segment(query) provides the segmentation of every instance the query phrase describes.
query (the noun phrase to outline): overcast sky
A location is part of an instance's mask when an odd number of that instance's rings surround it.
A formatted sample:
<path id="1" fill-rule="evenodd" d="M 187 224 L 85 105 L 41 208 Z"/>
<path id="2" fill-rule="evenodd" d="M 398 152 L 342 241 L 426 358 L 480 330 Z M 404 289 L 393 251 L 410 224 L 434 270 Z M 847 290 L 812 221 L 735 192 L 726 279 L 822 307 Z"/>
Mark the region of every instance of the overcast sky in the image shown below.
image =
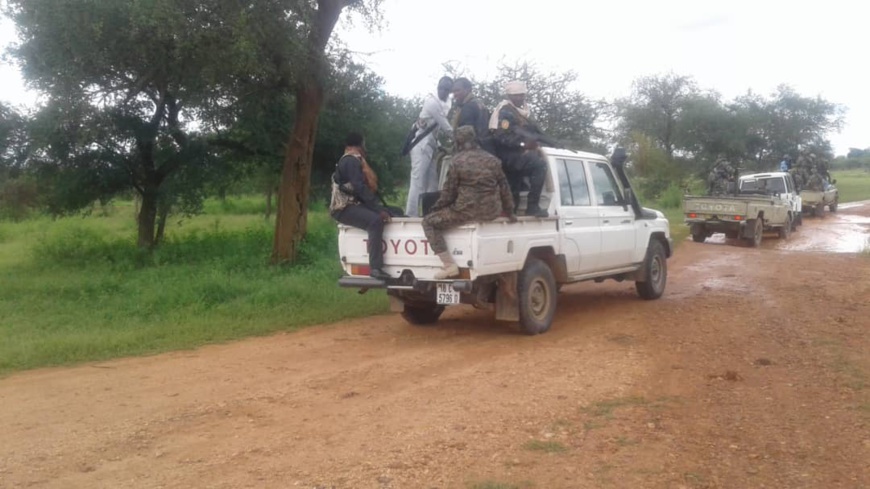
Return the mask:
<path id="1" fill-rule="evenodd" d="M 843 154 L 851 147 L 870 148 L 870 98 L 867 93 L 868 39 L 866 25 L 870 9 L 859 1 L 831 0 L 803 4 L 774 0 L 686 1 L 682 0 L 574 2 L 569 0 L 535 0 L 527 2 L 488 0 L 444 0 L 429 2 L 416 0 L 383 0 L 386 23 L 380 32 L 368 33 L 359 22 L 357 28 L 342 24 L 336 33 L 375 71 L 385 78 L 387 91 L 401 96 L 421 95 L 435 87 L 445 61 L 454 61 L 467 68 L 469 74 L 481 78 L 491 74 L 500 59 L 534 61 L 542 70 L 576 70 L 580 76 L 578 88 L 591 97 L 611 99 L 628 93 L 633 78 L 670 71 L 694 77 L 702 88 L 715 89 L 728 99 L 751 90 L 768 95 L 779 83 L 787 83 L 806 96 L 819 95 L 848 107 L 844 131 L 830 136 L 837 154 Z M 14 67 L 2 66 L 0 98 L 13 103 L 33 103 L 35 97 L 25 91 Z M 0 45 L 5 46 L 15 38 L 14 29 L 5 19 L 0 26 Z"/>

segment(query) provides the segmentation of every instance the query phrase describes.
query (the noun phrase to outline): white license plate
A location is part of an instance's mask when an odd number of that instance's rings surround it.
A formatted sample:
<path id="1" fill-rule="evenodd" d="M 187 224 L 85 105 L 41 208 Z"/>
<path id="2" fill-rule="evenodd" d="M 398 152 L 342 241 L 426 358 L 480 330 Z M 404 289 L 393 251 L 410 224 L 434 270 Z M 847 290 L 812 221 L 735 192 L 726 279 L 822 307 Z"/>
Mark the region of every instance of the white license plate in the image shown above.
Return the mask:
<path id="1" fill-rule="evenodd" d="M 454 290 L 451 283 L 436 283 L 437 287 L 436 291 L 437 297 L 437 304 L 446 305 L 460 304 L 460 293 Z"/>

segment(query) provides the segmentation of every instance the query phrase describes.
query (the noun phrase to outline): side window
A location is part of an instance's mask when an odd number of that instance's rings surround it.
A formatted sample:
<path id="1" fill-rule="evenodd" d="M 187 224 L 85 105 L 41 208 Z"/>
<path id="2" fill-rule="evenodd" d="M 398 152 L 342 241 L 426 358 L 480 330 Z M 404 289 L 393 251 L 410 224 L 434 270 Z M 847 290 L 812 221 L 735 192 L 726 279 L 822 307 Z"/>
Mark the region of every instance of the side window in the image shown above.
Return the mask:
<path id="1" fill-rule="evenodd" d="M 565 160 L 573 201 L 573 206 L 590 206 L 591 203 L 585 170 L 583 162 L 576 160 Z"/>
<path id="2" fill-rule="evenodd" d="M 585 170 L 583 162 L 576 160 L 569 160 L 559 159 L 557 162 L 559 177 L 561 204 L 565 206 L 589 206 L 591 203 Z"/>
<path id="3" fill-rule="evenodd" d="M 618 205 L 622 205 L 623 198 L 618 184 L 609 166 L 604 163 L 596 163 L 590 167 L 590 171 L 598 205 L 611 206 Z"/>
<path id="4" fill-rule="evenodd" d="M 560 190 L 560 198 L 562 206 L 573 206 L 573 199 L 571 191 L 570 184 L 565 166 L 565 160 L 558 159 L 556 165 L 558 172 L 558 179 Z"/>
<path id="5" fill-rule="evenodd" d="M 784 176 L 784 177 L 786 181 L 786 187 L 788 192 L 790 193 L 794 192 L 794 187 L 791 175 L 786 175 L 788 176 Z"/>

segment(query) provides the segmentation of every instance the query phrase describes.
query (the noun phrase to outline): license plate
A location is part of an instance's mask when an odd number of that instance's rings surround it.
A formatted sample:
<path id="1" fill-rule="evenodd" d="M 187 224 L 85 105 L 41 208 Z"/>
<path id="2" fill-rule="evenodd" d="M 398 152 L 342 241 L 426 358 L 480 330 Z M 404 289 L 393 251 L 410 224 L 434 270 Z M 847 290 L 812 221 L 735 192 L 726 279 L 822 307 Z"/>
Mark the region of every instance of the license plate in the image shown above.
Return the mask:
<path id="1" fill-rule="evenodd" d="M 436 283 L 437 287 L 436 291 L 437 295 L 437 304 L 444 305 L 452 305 L 460 303 L 460 293 L 454 290 L 451 283 Z"/>

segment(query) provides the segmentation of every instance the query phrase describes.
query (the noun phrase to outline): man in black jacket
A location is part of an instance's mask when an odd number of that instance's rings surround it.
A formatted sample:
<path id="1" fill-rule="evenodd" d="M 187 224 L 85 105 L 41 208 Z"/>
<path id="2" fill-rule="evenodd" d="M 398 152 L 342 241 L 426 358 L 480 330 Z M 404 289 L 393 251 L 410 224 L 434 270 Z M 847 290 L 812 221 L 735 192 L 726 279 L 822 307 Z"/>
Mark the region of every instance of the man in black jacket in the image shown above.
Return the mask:
<path id="1" fill-rule="evenodd" d="M 534 121 L 530 109 L 526 104 L 525 98 L 527 90 L 524 82 L 512 81 L 506 85 L 505 93 L 507 97 L 494 110 L 488 126 L 493 133 L 497 155 L 502 161 L 506 175 L 511 186 L 515 205 L 519 205 L 519 197 L 524 178 L 529 177 L 529 190 L 527 199 L 526 216 L 548 217 L 548 210 L 539 208 L 540 200 L 547 173 L 547 163 L 544 156 L 540 151 L 537 137 L 543 136 Z"/>
<path id="2" fill-rule="evenodd" d="M 491 132 L 489 128 L 490 113 L 483 103 L 473 94 L 473 84 L 466 78 L 459 78 L 454 81 L 453 90 L 455 111 L 451 122 L 454 130 L 463 126 L 470 126 L 474 128 L 478 144 L 483 149 L 491 154 L 496 154 Z"/>
<path id="3" fill-rule="evenodd" d="M 344 154 L 337 165 L 332 184 L 332 195 L 330 205 L 330 215 L 337 221 L 346 225 L 366 230 L 368 234 L 367 252 L 369 256 L 370 276 L 382 280 L 389 279 L 390 275 L 383 270 L 383 255 L 382 240 L 385 223 L 390 221 L 390 215 L 385 207 L 381 205 L 377 196 L 377 177 L 365 159 L 365 145 L 363 135 L 353 132 L 348 135 Z"/>

